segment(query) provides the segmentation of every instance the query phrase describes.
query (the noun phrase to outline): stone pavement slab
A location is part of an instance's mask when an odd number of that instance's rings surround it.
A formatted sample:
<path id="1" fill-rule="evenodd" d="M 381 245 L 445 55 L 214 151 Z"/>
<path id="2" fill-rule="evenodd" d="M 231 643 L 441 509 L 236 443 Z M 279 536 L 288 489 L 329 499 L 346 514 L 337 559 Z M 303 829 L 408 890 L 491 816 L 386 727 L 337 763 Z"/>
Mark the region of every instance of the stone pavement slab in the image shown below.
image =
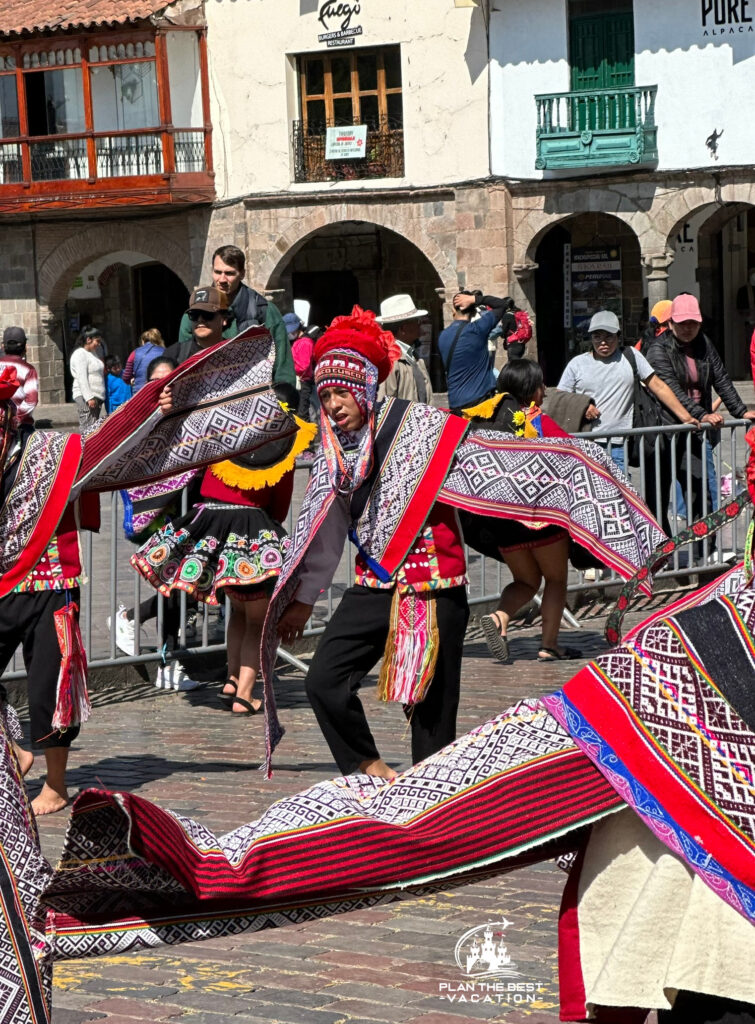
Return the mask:
<path id="1" fill-rule="evenodd" d="M 558 1020 L 556 926 L 564 874 L 550 861 L 427 896 L 283 928 L 145 952 L 59 964 L 55 967 L 53 1024 L 180 1022 L 184 1024 L 215 1024 L 224 1018 L 292 1024 L 461 1024 L 478 1021 L 553 1024 Z M 305 698 L 302 675 L 283 668 L 279 686 L 281 720 L 287 731 L 276 757 L 274 778 L 267 783 L 257 769 L 263 754 L 262 718 L 232 719 L 219 702 L 219 683 L 185 694 L 159 691 L 142 682 L 96 691 L 94 714 L 71 750 L 70 775 L 72 792 L 91 785 L 130 790 L 222 832 L 254 818 L 271 802 L 335 774 L 330 755 Z M 538 632 L 529 629 L 511 630 L 512 665 L 500 666 L 490 659 L 478 626 L 468 632 L 458 733 L 484 722 L 522 696 L 548 693 L 572 675 L 581 662 L 537 663 Z M 472 1002 L 456 989 L 463 978 L 454 960 L 455 944 L 467 930 L 507 917 L 506 944 L 522 982 L 532 984 L 533 994 L 509 993 L 502 1002 Z M 401 709 L 374 701 L 374 674 L 363 690 L 367 712 L 383 757 L 398 770 L 409 766 L 409 742 Z M 578 631 L 564 631 L 562 640 L 583 649 L 585 660 L 604 649 L 598 617 Z M 44 851 L 54 861 L 61 848 L 68 817 L 65 813 L 39 819 Z M 29 779 L 32 795 L 38 790 L 40 771 L 36 764 Z"/>

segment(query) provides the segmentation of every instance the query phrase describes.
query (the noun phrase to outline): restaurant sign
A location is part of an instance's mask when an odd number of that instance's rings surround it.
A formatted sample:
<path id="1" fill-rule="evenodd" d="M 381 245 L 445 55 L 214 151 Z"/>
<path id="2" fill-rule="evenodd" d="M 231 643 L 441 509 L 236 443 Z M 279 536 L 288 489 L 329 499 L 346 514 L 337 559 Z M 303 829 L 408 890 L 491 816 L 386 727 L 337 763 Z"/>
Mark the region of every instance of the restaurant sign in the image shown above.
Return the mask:
<path id="1" fill-rule="evenodd" d="M 329 47 L 353 46 L 357 37 L 362 35 L 362 25 L 354 23 L 361 13 L 361 2 L 345 2 L 345 0 L 322 0 L 318 13 L 318 20 L 323 27 L 324 31 L 318 35 L 318 41 L 325 44 Z"/>

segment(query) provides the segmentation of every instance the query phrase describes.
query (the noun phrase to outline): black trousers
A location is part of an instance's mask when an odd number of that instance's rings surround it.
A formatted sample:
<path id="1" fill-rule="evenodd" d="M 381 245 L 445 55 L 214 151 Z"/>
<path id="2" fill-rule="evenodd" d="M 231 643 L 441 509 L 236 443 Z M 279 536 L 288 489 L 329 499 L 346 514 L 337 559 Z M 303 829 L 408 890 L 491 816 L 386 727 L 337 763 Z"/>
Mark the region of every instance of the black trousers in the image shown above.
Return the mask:
<path id="1" fill-rule="evenodd" d="M 671 1010 L 662 1010 L 658 1012 L 658 1024 L 755 1024 L 755 1006 L 733 1000 L 686 991 L 680 991 Z"/>
<path id="2" fill-rule="evenodd" d="M 661 510 L 660 524 L 667 534 L 672 535 L 668 517 L 668 510 L 671 498 L 671 490 L 678 479 L 686 499 L 687 493 L 687 443 L 685 434 L 681 434 L 670 440 L 670 445 L 675 445 L 676 453 L 676 477 L 672 473 L 672 457 L 670 447 L 660 456 L 660 492 L 656 488 L 654 460 L 647 460 L 645 473 L 646 501 L 653 514 L 656 514 L 656 494 L 658 492 Z M 693 433 L 690 440 L 689 465 L 691 477 L 691 502 L 686 502 L 692 523 L 702 517 L 706 486 L 703 479 L 703 465 L 705 458 L 704 437 Z M 695 552 L 698 558 L 702 556 L 703 542 L 695 542 Z M 710 552 L 715 549 L 715 537 L 709 537 L 708 542 Z M 708 501 L 707 512 L 713 511 Z"/>
<path id="3" fill-rule="evenodd" d="M 28 678 L 27 685 L 30 721 L 30 732 L 33 745 L 39 748 L 68 747 L 79 733 L 79 726 L 68 728 L 63 732 L 53 731 L 52 722 L 56 704 L 57 686 L 62 657 L 55 627 L 54 612 L 66 606 L 68 595 L 72 601 L 79 602 L 79 588 L 61 592 L 49 591 L 13 593 L 0 599 L 0 674 L 5 672 L 20 642 Z M 5 699 L 5 689 L 0 685 L 0 698 Z"/>
<path id="4" fill-rule="evenodd" d="M 306 680 L 307 695 L 339 770 L 345 775 L 355 772 L 361 763 L 379 757 L 358 693 L 362 680 L 382 656 L 388 635 L 393 591 L 352 585 L 345 593 L 328 624 L 312 661 Z M 412 760 L 416 763 L 436 752 L 455 738 L 463 643 L 469 612 L 465 587 L 456 587 L 434 592 L 440 643 L 436 671 L 424 700 L 411 708 Z"/>

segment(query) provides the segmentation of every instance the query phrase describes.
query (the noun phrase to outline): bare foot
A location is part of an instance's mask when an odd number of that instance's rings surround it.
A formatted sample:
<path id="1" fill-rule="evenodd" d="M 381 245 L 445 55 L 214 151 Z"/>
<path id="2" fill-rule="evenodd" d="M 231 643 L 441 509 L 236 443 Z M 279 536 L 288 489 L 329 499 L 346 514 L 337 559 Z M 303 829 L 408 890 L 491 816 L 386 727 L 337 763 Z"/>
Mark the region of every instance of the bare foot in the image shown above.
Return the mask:
<path id="1" fill-rule="evenodd" d="M 36 816 L 47 814 L 55 813 L 65 808 L 69 801 L 67 790 L 60 793 L 53 789 L 45 782 L 41 791 L 32 802 L 32 810 Z"/>
<path id="2" fill-rule="evenodd" d="M 226 681 L 223 687 L 222 694 L 225 696 L 234 696 L 237 691 L 237 681 L 231 678 Z"/>
<path id="3" fill-rule="evenodd" d="M 19 764 L 22 776 L 26 776 L 33 765 L 34 761 L 34 757 L 32 753 L 24 749 L 14 740 L 13 745 Z"/>
<path id="4" fill-rule="evenodd" d="M 390 780 L 397 778 L 398 773 L 387 765 L 381 758 L 373 760 L 366 760 L 361 763 L 359 767 L 359 772 L 373 776 Z"/>

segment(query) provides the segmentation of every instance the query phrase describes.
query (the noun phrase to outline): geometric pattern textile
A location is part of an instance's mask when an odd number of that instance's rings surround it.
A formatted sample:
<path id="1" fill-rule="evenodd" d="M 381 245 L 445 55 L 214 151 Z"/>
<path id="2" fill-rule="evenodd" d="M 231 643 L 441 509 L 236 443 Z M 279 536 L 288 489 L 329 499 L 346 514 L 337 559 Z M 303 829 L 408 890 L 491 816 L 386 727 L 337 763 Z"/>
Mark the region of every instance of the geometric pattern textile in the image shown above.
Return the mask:
<path id="1" fill-rule="evenodd" d="M 755 733 L 735 709 L 738 698 L 755 687 L 755 590 L 747 586 L 734 595 L 700 596 L 709 600 L 707 615 L 692 607 L 666 618 L 655 616 L 621 645 L 586 667 L 558 693 L 544 698 L 544 703 L 627 802 L 666 845 L 684 860 L 720 896 L 755 924 Z M 722 652 L 715 666 L 710 651 Z M 735 674 L 726 679 L 733 665 Z"/>
<path id="2" fill-rule="evenodd" d="M 12 726 L 2 705 L 0 709 L 0 1018 L 4 1024 L 47 1024 L 50 1018 L 51 966 L 44 956 L 44 918 L 39 918 L 39 897 L 51 874 L 51 869 L 41 853 L 36 825 L 12 745 Z"/>
<path id="3" fill-rule="evenodd" d="M 27 575 L 42 556 L 59 523 L 67 502 L 70 489 L 79 467 L 82 456 L 82 442 L 79 436 L 39 430 L 30 436 L 23 450 L 13 484 L 0 511 L 0 596 L 4 596 Z"/>
<path id="4" fill-rule="evenodd" d="M 88 790 L 76 800 L 61 862 L 43 896 L 55 957 L 96 954 L 161 941 L 182 941 L 226 927 L 260 927 L 327 913 L 379 894 L 491 868 L 532 851 L 623 806 L 617 794 L 537 700 L 520 703 L 389 782 L 361 774 L 335 779 L 273 804 L 259 819 L 218 837 L 198 823 L 132 795 Z"/>
<path id="5" fill-rule="evenodd" d="M 74 490 L 74 496 L 81 491 L 105 491 L 145 484 L 234 456 L 255 451 L 271 441 L 279 441 L 295 434 L 298 429 L 293 419 L 283 411 L 272 388 L 273 344 L 268 330 L 255 327 L 190 358 L 167 377 L 148 383 L 85 440 L 82 465 Z M 173 411 L 163 416 L 158 407 L 159 393 L 170 383 L 173 396 Z"/>
<path id="6" fill-rule="evenodd" d="M 603 449 L 593 442 L 569 438 L 520 438 L 496 432 L 480 430 L 469 435 L 458 448 L 452 468 L 439 495 L 439 500 L 472 513 L 514 519 L 527 525 L 545 522 L 565 527 L 573 539 L 625 578 L 632 576 L 666 537 L 642 500 L 630 486 Z"/>

